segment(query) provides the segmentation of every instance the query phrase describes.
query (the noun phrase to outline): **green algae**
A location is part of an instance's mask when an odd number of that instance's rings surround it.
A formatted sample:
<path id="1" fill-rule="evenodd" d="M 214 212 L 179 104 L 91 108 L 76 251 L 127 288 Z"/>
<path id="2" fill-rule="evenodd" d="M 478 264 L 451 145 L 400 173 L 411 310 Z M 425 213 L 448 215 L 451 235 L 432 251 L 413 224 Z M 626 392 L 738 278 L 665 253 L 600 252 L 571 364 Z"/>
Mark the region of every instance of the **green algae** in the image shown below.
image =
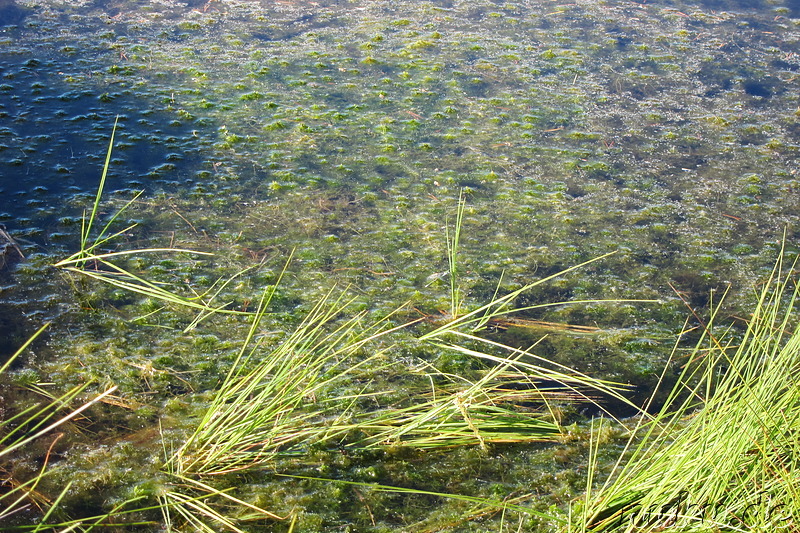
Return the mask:
<path id="1" fill-rule="evenodd" d="M 121 3 L 114 7 L 44 2 L 27 15 L 25 26 L 3 28 L 2 84 L 12 99 L 1 101 L 3 176 L 42 176 L 48 191 L 0 185 L 26 212 L 4 207 L 3 217 L 33 257 L 13 274 L 18 284 L 3 294 L 20 313 L 56 318 L 75 344 L 51 341 L 47 358 L 30 361 L 39 375 L 70 382 L 86 376 L 117 382 L 132 397 L 157 413 L 169 401 L 213 387 L 235 347 L 230 339 L 244 326 L 233 318 L 206 325 L 199 337 L 157 332 L 184 329 L 193 317 L 179 313 L 153 313 L 159 306 L 93 285 L 74 290 L 61 280 L 54 289 L 39 245 L 54 254 L 74 246 L 75 222 L 96 179 L 111 120 L 123 114 L 114 176 L 121 189 L 149 189 L 131 217 L 144 222 L 130 240 L 195 247 L 219 253 L 213 261 L 140 262 L 135 266 L 160 282 L 202 288 L 219 277 L 266 260 L 269 266 L 224 295 L 246 310 L 261 283 L 274 283 L 275 262 L 295 248 L 298 261 L 280 292 L 275 317 L 267 329 L 277 331 L 335 283 L 352 286 L 375 316 L 404 302 L 431 317 L 449 309 L 444 221 L 463 188 L 470 198 L 461 245 L 465 294 L 475 302 L 492 294 L 502 276 L 504 290 L 614 249 L 619 252 L 602 265 L 529 296 L 531 302 L 575 298 L 620 297 L 661 298 L 660 306 L 553 308 L 529 314 L 531 319 L 601 326 L 607 332 L 598 340 L 556 335 L 541 347 L 553 357 L 647 389 L 666 358 L 687 311 L 669 284 L 695 308 L 706 305 L 709 291 L 729 285 L 742 293 L 771 267 L 782 227 L 796 235 L 797 104 L 795 86 L 797 27 L 786 15 L 688 4 L 634 6 L 612 2 L 568 6 L 446 2 L 388 6 L 378 2 L 354 6 L 295 4 L 269 11 L 251 4 Z M 361 527 L 370 527 L 370 515 L 352 490 L 341 490 L 332 511 L 309 511 L 307 527 L 332 528 L 352 511 Z M 98 413 L 121 436 L 153 419 L 128 413 Z M 513 475 L 524 486 L 553 468 L 544 460 Z M 467 482 L 476 458 L 438 474 Z M 312 508 L 315 496 L 299 492 L 293 496 Z M 448 359 L 441 363 L 455 371 L 467 362 Z M 51 207 L 56 196 L 65 194 L 64 210 Z M 108 470 L 124 469 L 124 460 L 113 459 Z M 390 514 L 395 501 L 373 509 Z M 735 291 L 729 313 L 739 313 Z M 518 330 L 507 337 L 531 341 Z M 68 134 L 51 131 L 57 122 Z"/>

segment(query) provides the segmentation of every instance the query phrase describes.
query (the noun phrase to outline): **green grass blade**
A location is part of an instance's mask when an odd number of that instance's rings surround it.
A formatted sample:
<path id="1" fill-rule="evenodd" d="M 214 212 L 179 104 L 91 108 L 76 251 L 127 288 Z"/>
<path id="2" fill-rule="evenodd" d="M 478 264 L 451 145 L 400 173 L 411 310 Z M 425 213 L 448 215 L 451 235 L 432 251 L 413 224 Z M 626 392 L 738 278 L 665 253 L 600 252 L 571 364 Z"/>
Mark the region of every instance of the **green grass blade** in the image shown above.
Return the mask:
<path id="1" fill-rule="evenodd" d="M 561 524 L 566 524 L 565 520 L 559 517 L 537 511 L 531 508 L 503 501 L 495 500 L 451 493 L 442 493 L 403 487 L 399 487 L 379 484 L 348 481 L 344 480 L 318 478 L 307 476 L 302 476 L 282 474 L 277 474 L 288 478 L 327 482 L 346 485 L 366 488 L 378 492 L 386 492 L 402 494 L 413 494 L 440 497 L 440 498 L 461 501 L 483 506 L 489 506 L 498 509 L 506 509 L 554 521 Z"/>
<path id="2" fill-rule="evenodd" d="M 110 164 L 113 148 L 114 138 L 119 118 L 120 117 L 116 117 L 112 131 L 98 189 L 88 222 L 82 227 L 81 246 L 81 251 L 87 250 L 88 240 L 93 228 L 95 219 L 98 213 L 101 200 Z"/>

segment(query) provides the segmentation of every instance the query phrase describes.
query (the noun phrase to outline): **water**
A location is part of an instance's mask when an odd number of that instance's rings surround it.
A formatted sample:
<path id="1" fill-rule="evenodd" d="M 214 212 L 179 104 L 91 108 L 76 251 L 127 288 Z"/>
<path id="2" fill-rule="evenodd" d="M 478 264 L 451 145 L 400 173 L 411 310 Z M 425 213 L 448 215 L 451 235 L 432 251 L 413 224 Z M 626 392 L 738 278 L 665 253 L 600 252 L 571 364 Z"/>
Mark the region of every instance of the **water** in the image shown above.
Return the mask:
<path id="1" fill-rule="evenodd" d="M 745 315 L 750 291 L 776 260 L 785 229 L 789 254 L 796 254 L 800 133 L 798 91 L 800 8 L 796 2 L 482 2 L 222 2 L 4 2 L 0 7 L 0 218 L 28 258 L 3 272 L 2 306 L 9 351 L 44 320 L 55 320 L 52 337 L 25 364 L 61 386 L 90 377 L 115 383 L 148 409 L 99 416 L 116 450 L 132 431 L 146 431 L 180 401 L 199 409 L 203 401 L 192 394 L 214 387 L 242 336 L 244 324 L 211 321 L 193 336 L 179 333 L 192 318 L 180 313 L 147 315 L 157 305 L 100 287 L 78 286 L 47 266 L 76 248 L 81 214 L 91 206 L 115 118 L 119 119 L 104 212 L 111 212 L 140 189 L 146 192 L 125 217 L 140 224 L 119 247 L 174 244 L 218 253 L 215 259 L 161 258 L 136 264 L 150 278 L 200 292 L 220 276 L 264 262 L 265 266 L 230 286 L 225 296 L 245 310 L 262 284 L 273 283 L 291 249 L 296 254 L 276 305 L 276 331 L 336 284 L 352 286 L 359 306 L 378 316 L 410 300 L 415 312 L 434 316 L 448 308 L 444 229 L 462 189 L 469 199 L 462 237 L 460 277 L 469 303 L 490 298 L 499 282 L 503 292 L 612 250 L 616 254 L 529 294 L 519 304 L 599 298 L 658 299 L 658 304 L 597 304 L 532 310 L 526 318 L 601 327 L 603 334 L 590 339 L 554 334 L 540 344 L 541 354 L 584 371 L 630 383 L 646 397 L 691 307 L 702 316 L 723 290 L 732 287 L 724 314 Z M 501 451 L 486 479 L 533 454 L 537 466 L 515 472 L 507 486 L 518 487 L 544 476 L 542 492 L 581 490 L 574 464 L 549 474 L 545 450 Z M 96 464 L 66 467 L 87 472 L 85 486 L 102 477 L 99 451 Z M 346 520 L 309 509 L 328 528 Z M 508 334 L 522 345 L 537 340 L 541 332 Z M 118 472 L 127 468 L 123 454 L 106 460 Z M 343 496 L 330 495 L 345 511 L 353 504 Z M 443 360 L 455 372 L 469 363 Z M 452 465 L 454 479 L 470 476 Z M 403 357 L 428 357 L 409 348 Z M 407 475 L 393 462 L 392 476 Z M 370 522 L 362 509 L 359 528 Z M 479 459 L 466 457 L 467 471 Z"/>

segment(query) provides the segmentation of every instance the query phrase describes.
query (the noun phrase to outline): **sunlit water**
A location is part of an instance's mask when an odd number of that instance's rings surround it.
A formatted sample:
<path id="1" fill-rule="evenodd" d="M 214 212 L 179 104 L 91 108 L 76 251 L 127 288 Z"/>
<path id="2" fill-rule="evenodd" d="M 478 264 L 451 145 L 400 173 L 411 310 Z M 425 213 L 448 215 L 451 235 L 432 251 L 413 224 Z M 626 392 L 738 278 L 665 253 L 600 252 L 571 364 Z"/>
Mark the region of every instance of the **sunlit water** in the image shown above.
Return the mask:
<path id="1" fill-rule="evenodd" d="M 363 305 L 379 314 L 411 299 L 421 312 L 436 314 L 445 308 L 444 225 L 462 189 L 469 202 L 463 237 L 463 281 L 473 299 L 490 298 L 500 278 L 511 287 L 613 250 L 617 255 L 521 302 L 613 297 L 659 299 L 662 303 L 547 310 L 531 318 L 596 325 L 611 332 L 599 345 L 562 337 L 542 344 L 546 356 L 648 389 L 690 307 L 705 310 L 713 290 L 733 286 L 732 310 L 746 305 L 745 296 L 776 260 L 785 228 L 790 252 L 796 249 L 800 150 L 800 5 L 792 1 L 625 2 L 621 1 L 461 1 L 397 2 L 352 1 L 0 2 L 0 219 L 30 259 L 3 269 L 2 307 L 10 352 L 27 331 L 46 318 L 73 335 L 68 347 L 51 340 L 53 353 L 63 357 L 77 347 L 93 375 L 126 382 L 108 366 L 108 356 L 197 370 L 199 340 L 177 349 L 170 341 L 86 315 L 86 308 L 110 309 L 111 322 L 146 313 L 125 295 L 76 296 L 64 280 L 55 283 L 46 265 L 76 246 L 82 212 L 91 207 L 115 118 L 119 118 L 108 183 L 109 198 L 127 198 L 144 189 L 128 245 L 150 240 L 212 249 L 231 261 L 202 266 L 163 262 L 147 268 L 163 280 L 207 285 L 228 268 L 251 266 L 266 258 L 274 270 L 294 248 L 297 267 L 281 309 L 288 314 L 304 299 L 312 300 L 336 282 L 355 286 Z M 114 352 L 93 356 L 96 346 L 119 338 L 122 327 L 134 355 Z M 204 361 L 203 385 L 218 377 L 216 362 Z M 204 348 L 230 350 L 214 330 Z M 243 283 L 257 288 L 269 273 Z M 56 371 L 39 360 L 40 373 Z M 76 333 L 91 322 L 93 334 Z M 250 299 L 232 296 L 245 309 Z M 165 318 L 161 326 L 183 327 Z"/>
<path id="2" fill-rule="evenodd" d="M 396 252 L 421 253 L 395 231 L 424 236 L 442 229 L 444 208 L 425 207 L 432 197 L 446 201 L 464 187 L 473 202 L 478 264 L 527 278 L 537 269 L 557 269 L 613 249 L 621 253 L 609 269 L 614 290 L 665 294 L 668 280 L 702 302 L 709 288 L 749 282 L 774 260 L 784 226 L 797 216 L 798 101 L 796 5 L 777 2 L 646 3 L 620 2 L 413 2 L 211 2 L 4 2 L 0 54 L 0 168 L 2 172 L 0 218 L 30 250 L 56 253 L 76 230 L 98 182 L 113 121 L 120 117 L 108 188 L 122 191 L 145 190 L 145 199 L 162 192 L 197 206 L 209 222 L 193 227 L 212 235 L 235 236 L 248 251 L 291 242 L 298 225 L 279 218 L 264 226 L 264 204 L 281 214 L 303 212 L 308 247 L 331 251 L 322 261 L 344 269 L 355 266 L 344 256 L 374 245 L 391 271 L 413 271 L 413 260 Z"/>

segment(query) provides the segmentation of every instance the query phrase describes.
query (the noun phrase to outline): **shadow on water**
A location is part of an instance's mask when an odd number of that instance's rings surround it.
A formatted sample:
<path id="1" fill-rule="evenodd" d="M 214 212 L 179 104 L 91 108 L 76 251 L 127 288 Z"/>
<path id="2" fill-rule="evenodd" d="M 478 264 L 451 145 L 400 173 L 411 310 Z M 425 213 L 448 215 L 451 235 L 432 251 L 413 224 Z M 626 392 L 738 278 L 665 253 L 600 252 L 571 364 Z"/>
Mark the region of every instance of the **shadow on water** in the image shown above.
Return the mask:
<path id="1" fill-rule="evenodd" d="M 18 306 L 0 302 L 0 365 L 4 364 L 10 356 L 14 354 L 20 347 L 24 343 L 30 332 L 26 325 L 24 318 L 21 314 Z M 5 276 L 0 273 L 0 283 Z"/>
<path id="2" fill-rule="evenodd" d="M 5 227 L 0 224 L 0 365 L 4 364 L 7 359 L 24 343 L 29 333 L 23 313 L 18 305 L 2 301 L 4 293 L 11 292 L 14 286 L 12 272 L 13 266 L 25 259 L 20 249 L 10 235 L 5 231 Z"/>
<path id="3" fill-rule="evenodd" d="M 21 7 L 16 4 L 14 0 L 0 0 L 0 27 L 18 25 L 32 12 L 29 10 Z"/>
<path id="4" fill-rule="evenodd" d="M 178 186 L 191 186 L 198 170 L 205 162 L 202 154 L 205 128 L 190 121 L 181 121 L 150 93 L 111 86 L 78 88 L 63 81 L 58 70 L 71 62 L 68 58 L 49 58 L 19 54 L 7 49 L 8 54 L 0 53 L 0 74 L 4 79 L 7 91 L 13 91 L 13 98 L 0 101 L 0 173 L 4 178 L 0 186 L 0 195 L 10 200 L 1 204 L 0 220 L 12 222 L 22 219 L 34 220 L 36 224 L 47 224 L 65 213 L 56 212 L 76 194 L 90 194 L 95 190 L 101 173 L 115 117 L 119 119 L 107 192 L 132 189 L 149 191 L 170 190 Z"/>

